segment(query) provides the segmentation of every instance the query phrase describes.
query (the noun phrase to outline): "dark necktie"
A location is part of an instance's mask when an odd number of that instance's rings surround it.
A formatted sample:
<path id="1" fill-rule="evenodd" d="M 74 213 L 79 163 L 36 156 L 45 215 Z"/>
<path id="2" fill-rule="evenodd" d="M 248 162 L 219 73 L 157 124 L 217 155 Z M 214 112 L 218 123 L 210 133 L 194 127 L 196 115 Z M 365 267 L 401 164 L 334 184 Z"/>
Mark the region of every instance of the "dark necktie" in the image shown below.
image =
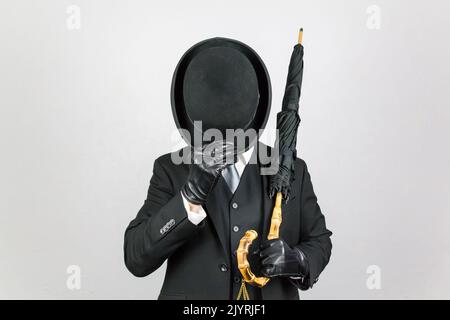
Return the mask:
<path id="1" fill-rule="evenodd" d="M 234 164 L 227 166 L 222 172 L 222 175 L 226 182 L 231 192 L 234 194 L 239 184 L 240 179 L 239 174 Z"/>

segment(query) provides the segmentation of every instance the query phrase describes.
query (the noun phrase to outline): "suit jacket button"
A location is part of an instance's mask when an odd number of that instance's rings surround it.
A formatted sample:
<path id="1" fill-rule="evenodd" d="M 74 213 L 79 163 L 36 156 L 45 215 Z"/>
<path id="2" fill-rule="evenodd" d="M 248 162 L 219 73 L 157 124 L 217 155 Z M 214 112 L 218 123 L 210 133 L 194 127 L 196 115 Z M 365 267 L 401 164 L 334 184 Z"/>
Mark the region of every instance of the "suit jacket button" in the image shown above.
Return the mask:
<path id="1" fill-rule="evenodd" d="M 240 278 L 236 276 L 235 278 L 234 276 L 234 282 L 236 283 L 240 283 L 241 281 L 241 279 Z"/>
<path id="2" fill-rule="evenodd" d="M 238 207 L 238 204 L 235 202 L 232 203 L 232 208 L 235 209 L 239 208 Z"/>
<path id="3" fill-rule="evenodd" d="M 220 271 L 225 272 L 229 271 L 228 270 L 228 266 L 226 264 L 222 264 L 219 266 L 220 270 Z"/>

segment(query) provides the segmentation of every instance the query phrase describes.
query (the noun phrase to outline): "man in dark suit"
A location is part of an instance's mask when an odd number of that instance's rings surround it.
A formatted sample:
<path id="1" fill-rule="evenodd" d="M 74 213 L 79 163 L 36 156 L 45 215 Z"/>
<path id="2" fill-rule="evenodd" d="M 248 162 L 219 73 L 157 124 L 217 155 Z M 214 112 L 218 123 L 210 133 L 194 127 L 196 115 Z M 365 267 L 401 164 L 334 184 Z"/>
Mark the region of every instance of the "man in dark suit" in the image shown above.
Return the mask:
<path id="1" fill-rule="evenodd" d="M 260 57 L 247 45 L 233 39 L 213 38 L 199 43 L 187 51 L 176 68 L 172 83 L 172 110 L 178 127 L 195 136 L 195 132 L 204 133 L 193 120 L 201 120 L 205 127 L 221 132 L 231 129 L 244 133 L 240 140 L 249 142 L 239 147 L 229 139 L 208 139 L 213 143 L 196 146 L 186 139 L 190 146 L 176 153 L 161 156 L 155 162 L 147 198 L 135 218 L 126 229 L 124 246 L 125 264 L 132 274 L 139 277 L 147 276 L 167 261 L 167 270 L 159 299 L 235 299 L 241 287 L 241 275 L 237 265 L 236 250 L 242 237 L 247 230 L 256 230 L 260 236 L 254 241 L 248 258 L 255 274 L 272 278 L 263 288 L 248 286 L 250 299 L 299 299 L 298 289 L 306 290 L 313 285 L 328 262 L 331 254 L 331 233 L 327 228 L 316 198 L 305 162 L 299 158 L 295 160 L 289 200 L 282 205 L 283 218 L 278 239 L 267 240 L 274 200 L 268 196 L 270 177 L 265 169 L 269 147 L 257 142 L 257 134 L 247 140 L 246 133 L 263 129 L 270 111 L 271 92 L 269 75 Z M 180 163 L 174 160 L 186 156 L 190 160 Z"/>
<path id="2" fill-rule="evenodd" d="M 268 197 L 267 190 L 270 176 L 260 174 L 261 165 L 256 149 L 262 151 L 267 146 L 259 144 L 242 155 L 235 165 L 227 165 L 225 161 L 217 161 L 210 165 L 204 164 L 174 164 L 169 153 L 155 160 L 153 173 L 146 201 L 135 218 L 128 227 L 125 234 L 125 263 L 130 272 L 139 277 L 146 276 L 157 269 L 167 260 L 167 271 L 159 299 L 232 299 L 236 297 L 241 279 L 237 265 L 235 253 L 239 240 L 248 229 L 258 229 L 260 234 L 267 235 L 274 201 Z M 264 288 L 249 287 L 251 299 L 299 299 L 298 288 L 304 290 L 312 287 L 329 260 L 331 252 L 330 232 L 326 227 L 324 217 L 319 207 L 305 162 L 299 158 L 295 160 L 295 177 L 291 191 L 291 198 L 283 207 L 283 221 L 280 231 L 281 239 L 254 243 L 253 247 L 260 248 L 249 260 L 260 264 L 256 272 L 271 277 L 271 281 Z M 224 174 L 232 166 L 241 172 L 237 188 L 228 185 Z"/>

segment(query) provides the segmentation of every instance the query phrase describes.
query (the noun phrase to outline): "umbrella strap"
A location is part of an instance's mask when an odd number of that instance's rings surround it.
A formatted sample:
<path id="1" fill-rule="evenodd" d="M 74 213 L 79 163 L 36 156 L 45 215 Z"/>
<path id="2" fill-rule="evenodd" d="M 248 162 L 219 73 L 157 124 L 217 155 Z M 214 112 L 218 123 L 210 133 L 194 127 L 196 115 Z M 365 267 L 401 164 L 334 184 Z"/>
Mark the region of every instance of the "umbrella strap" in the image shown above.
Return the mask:
<path id="1" fill-rule="evenodd" d="M 241 286 L 238 293 L 236 301 L 237 300 L 241 300 L 242 297 L 242 300 L 250 300 L 249 294 L 247 290 L 245 281 L 242 278 L 241 285 Z"/>

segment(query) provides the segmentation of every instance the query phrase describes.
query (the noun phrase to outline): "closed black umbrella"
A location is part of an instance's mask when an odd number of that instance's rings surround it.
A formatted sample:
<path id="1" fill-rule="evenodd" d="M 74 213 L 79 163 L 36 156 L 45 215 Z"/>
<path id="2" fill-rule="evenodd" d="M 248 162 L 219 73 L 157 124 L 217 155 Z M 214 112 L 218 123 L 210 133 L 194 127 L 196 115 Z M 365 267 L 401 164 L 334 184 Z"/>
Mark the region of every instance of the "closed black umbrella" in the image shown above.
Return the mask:
<path id="1" fill-rule="evenodd" d="M 269 189 L 269 194 L 272 198 L 276 193 L 281 192 L 285 200 L 289 199 L 290 188 L 294 175 L 294 162 L 296 155 L 297 130 L 300 122 L 300 118 L 298 113 L 299 107 L 299 101 L 301 93 L 301 88 L 303 72 L 303 59 L 304 49 L 301 43 L 302 37 L 303 29 L 300 29 L 299 38 L 299 42 L 295 46 L 291 56 L 284 95 L 282 105 L 282 109 L 277 115 L 277 127 L 279 135 L 274 147 L 279 149 L 279 168 L 277 173 L 271 177 Z"/>
<path id="2" fill-rule="evenodd" d="M 285 91 L 282 104 L 282 109 L 277 115 L 277 127 L 279 134 L 275 146 L 279 151 L 279 168 L 277 173 L 271 177 L 269 188 L 269 194 L 272 198 L 276 193 L 276 197 L 272 213 L 270 228 L 267 239 L 270 240 L 279 238 L 280 226 L 282 222 L 282 199 L 288 200 L 291 185 L 294 175 L 294 162 L 296 155 L 296 141 L 297 131 L 300 120 L 298 113 L 303 71 L 303 53 L 302 38 L 303 30 L 300 28 L 298 44 L 294 46 L 290 61 Z M 255 230 L 248 230 L 241 239 L 237 251 L 238 268 L 242 276 L 242 283 L 236 299 L 250 300 L 246 287 L 246 283 L 263 288 L 271 279 L 264 277 L 258 277 L 252 272 L 247 258 L 251 244 L 259 236 Z"/>

